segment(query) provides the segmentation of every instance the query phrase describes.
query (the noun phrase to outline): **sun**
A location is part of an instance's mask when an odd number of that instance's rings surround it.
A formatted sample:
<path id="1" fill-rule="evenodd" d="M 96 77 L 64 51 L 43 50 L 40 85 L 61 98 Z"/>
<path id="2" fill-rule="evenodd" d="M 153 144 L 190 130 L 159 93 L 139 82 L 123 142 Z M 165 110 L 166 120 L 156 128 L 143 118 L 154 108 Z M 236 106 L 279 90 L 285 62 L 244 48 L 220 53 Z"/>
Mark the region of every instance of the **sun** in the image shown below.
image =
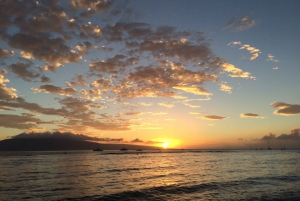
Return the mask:
<path id="1" fill-rule="evenodd" d="M 168 148 L 169 143 L 168 142 L 164 142 L 163 145 L 164 150 L 165 149 Z"/>

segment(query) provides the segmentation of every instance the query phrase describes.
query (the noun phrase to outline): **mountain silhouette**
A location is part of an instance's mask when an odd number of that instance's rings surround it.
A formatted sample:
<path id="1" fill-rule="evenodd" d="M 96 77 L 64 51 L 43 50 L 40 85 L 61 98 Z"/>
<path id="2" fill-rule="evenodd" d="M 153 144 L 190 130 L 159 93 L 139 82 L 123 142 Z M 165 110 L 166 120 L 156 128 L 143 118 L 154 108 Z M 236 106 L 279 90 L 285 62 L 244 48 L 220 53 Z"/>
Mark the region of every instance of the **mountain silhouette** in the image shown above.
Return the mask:
<path id="1" fill-rule="evenodd" d="M 101 148 L 103 150 L 119 150 L 125 147 L 129 150 L 134 150 L 141 149 L 145 150 L 150 149 L 157 149 L 157 147 L 146 146 L 126 144 L 112 144 L 108 143 L 104 144 L 93 142 L 81 140 L 74 139 L 52 138 L 14 138 L 10 139 L 7 139 L 0 141 L 0 151 L 47 151 L 70 150 L 92 150 L 97 148 Z"/>

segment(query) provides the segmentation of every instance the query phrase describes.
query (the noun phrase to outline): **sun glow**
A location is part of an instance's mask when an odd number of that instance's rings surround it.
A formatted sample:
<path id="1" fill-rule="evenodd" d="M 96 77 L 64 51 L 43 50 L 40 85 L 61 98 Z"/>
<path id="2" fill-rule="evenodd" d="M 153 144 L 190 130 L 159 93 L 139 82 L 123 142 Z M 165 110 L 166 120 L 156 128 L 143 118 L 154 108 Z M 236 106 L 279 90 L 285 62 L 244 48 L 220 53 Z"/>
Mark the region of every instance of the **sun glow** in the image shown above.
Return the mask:
<path id="1" fill-rule="evenodd" d="M 164 142 L 163 145 L 164 150 L 165 149 L 168 148 L 169 143 L 168 142 Z"/>

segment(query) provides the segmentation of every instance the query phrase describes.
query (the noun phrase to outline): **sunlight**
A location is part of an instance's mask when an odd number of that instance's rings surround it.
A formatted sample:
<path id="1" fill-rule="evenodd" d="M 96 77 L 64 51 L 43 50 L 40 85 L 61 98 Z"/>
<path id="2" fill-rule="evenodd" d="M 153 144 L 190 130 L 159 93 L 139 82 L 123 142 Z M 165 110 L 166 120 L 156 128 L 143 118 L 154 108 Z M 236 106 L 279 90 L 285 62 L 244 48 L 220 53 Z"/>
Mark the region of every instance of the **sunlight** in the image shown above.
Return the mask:
<path id="1" fill-rule="evenodd" d="M 180 140 L 172 138 L 158 138 L 154 139 L 151 139 L 151 141 L 157 142 L 154 145 L 158 147 L 166 149 L 169 148 L 178 148 L 180 146 L 181 142 Z"/>

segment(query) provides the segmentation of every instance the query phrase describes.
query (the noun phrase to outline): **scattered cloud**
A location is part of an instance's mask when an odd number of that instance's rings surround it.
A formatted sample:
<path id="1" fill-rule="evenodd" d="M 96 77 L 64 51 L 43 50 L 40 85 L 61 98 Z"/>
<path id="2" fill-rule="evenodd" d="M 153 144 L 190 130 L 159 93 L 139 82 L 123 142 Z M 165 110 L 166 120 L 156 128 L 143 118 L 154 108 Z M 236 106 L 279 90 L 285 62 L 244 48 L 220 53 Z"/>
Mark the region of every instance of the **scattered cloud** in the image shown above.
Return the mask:
<path id="1" fill-rule="evenodd" d="M 14 54 L 14 51 L 4 50 L 1 48 L 0 49 L 0 58 L 5 58 L 11 56 L 15 55 Z"/>
<path id="2" fill-rule="evenodd" d="M 277 139 L 282 140 L 289 140 L 296 141 L 300 141 L 300 128 L 294 128 L 296 129 L 292 129 L 290 134 L 281 134 L 281 135 L 277 137 Z"/>
<path id="3" fill-rule="evenodd" d="M 189 114 L 194 115 L 200 115 L 204 113 L 202 112 L 189 112 Z"/>
<path id="4" fill-rule="evenodd" d="M 267 61 L 275 62 L 276 63 L 280 61 L 274 58 L 276 57 L 272 56 L 274 55 L 268 54 L 268 58 Z"/>
<path id="5" fill-rule="evenodd" d="M 224 28 L 230 28 L 234 30 L 235 31 L 242 31 L 250 28 L 254 26 L 259 21 L 250 18 L 249 16 L 236 16 L 231 19 L 225 24 Z"/>
<path id="6" fill-rule="evenodd" d="M 24 80 L 24 81 L 31 82 L 35 80 L 37 78 L 41 77 L 41 74 L 38 72 L 34 71 L 30 69 L 32 64 L 30 63 L 25 63 L 17 62 L 19 63 L 15 63 L 9 66 L 9 69 L 20 78 Z"/>
<path id="7" fill-rule="evenodd" d="M 259 54 L 263 53 L 260 50 L 254 47 L 247 44 L 243 44 L 245 45 L 241 44 L 241 42 L 239 41 L 234 41 L 236 42 L 231 42 L 227 45 L 230 46 L 235 46 L 237 45 L 241 47 L 238 49 L 243 50 L 247 50 L 251 55 L 250 60 L 252 60 L 256 59 L 259 55 Z"/>
<path id="8" fill-rule="evenodd" d="M 241 116 L 239 117 L 246 118 L 265 118 L 260 116 L 261 115 L 250 113 L 244 113 L 239 115 Z"/>
<path id="9" fill-rule="evenodd" d="M 42 85 L 38 88 L 32 88 L 33 91 L 38 92 L 42 92 L 42 91 L 46 93 L 50 93 L 57 94 L 64 96 L 71 96 L 76 94 L 77 92 L 78 91 L 74 88 L 69 87 L 63 88 L 52 85 Z"/>
<path id="10" fill-rule="evenodd" d="M 270 104 L 271 106 L 275 108 L 279 108 L 278 110 L 274 111 L 274 114 L 278 115 L 289 116 L 300 114 L 300 105 L 296 104 L 290 104 L 282 102 L 274 102 Z"/>
<path id="11" fill-rule="evenodd" d="M 0 100 L 9 101 L 9 100 L 13 100 L 18 97 L 16 91 L 17 91 L 16 89 L 11 87 L 12 88 L 8 88 L 5 83 L 11 82 L 10 81 L 9 79 L 5 79 L 4 76 L 4 75 L 8 73 L 7 72 L 6 70 L 1 70 L 0 79 Z"/>
<path id="12" fill-rule="evenodd" d="M 270 131 L 269 135 L 266 135 L 261 138 L 261 140 L 276 140 L 293 141 L 300 141 L 300 128 L 295 128 L 293 129 L 292 129 L 290 134 L 282 134 L 277 137 L 276 136 L 274 133 L 273 135 Z"/>
<path id="13" fill-rule="evenodd" d="M 156 113 L 151 113 L 151 115 L 156 115 L 154 116 L 159 115 L 166 115 L 168 113 L 164 112 L 154 112 Z"/>
<path id="14" fill-rule="evenodd" d="M 145 106 L 151 106 L 152 104 L 153 103 L 140 102 L 139 103 L 140 105 Z"/>
<path id="15" fill-rule="evenodd" d="M 18 129 L 23 130 L 35 128 L 39 123 L 40 121 L 41 120 L 31 115 L 20 115 L 4 114 L 0 114 L 0 126 L 2 127 Z"/>
<path id="16" fill-rule="evenodd" d="M 271 131 L 269 134 L 262 137 L 261 140 L 271 140 L 276 138 L 276 135 L 271 133 Z"/>
<path id="17" fill-rule="evenodd" d="M 189 103 L 188 101 L 183 101 L 183 104 L 192 108 L 197 108 L 201 107 L 201 106 Z"/>
<path id="18" fill-rule="evenodd" d="M 202 116 L 203 119 L 208 120 L 220 120 L 228 118 L 226 117 L 214 115 L 209 115 L 207 116 Z"/>
<path id="19" fill-rule="evenodd" d="M 231 89 L 232 91 L 232 87 L 228 85 L 227 86 L 227 82 L 222 82 L 220 85 L 220 90 L 228 93 L 230 94 L 232 93 Z"/>
<path id="20" fill-rule="evenodd" d="M 135 139 L 130 142 L 139 143 L 143 143 L 143 140 L 141 140 L 138 138 Z"/>
<path id="21" fill-rule="evenodd" d="M 220 64 L 223 68 L 225 72 L 228 72 L 232 74 L 227 75 L 231 77 L 246 78 L 254 79 L 255 77 L 249 75 L 252 75 L 248 72 L 243 72 L 241 69 L 237 68 L 232 64 L 225 62 L 224 62 Z"/>
<path id="22" fill-rule="evenodd" d="M 174 104 L 167 102 L 162 102 L 158 103 L 158 105 L 169 108 L 173 108 L 174 106 Z"/>

